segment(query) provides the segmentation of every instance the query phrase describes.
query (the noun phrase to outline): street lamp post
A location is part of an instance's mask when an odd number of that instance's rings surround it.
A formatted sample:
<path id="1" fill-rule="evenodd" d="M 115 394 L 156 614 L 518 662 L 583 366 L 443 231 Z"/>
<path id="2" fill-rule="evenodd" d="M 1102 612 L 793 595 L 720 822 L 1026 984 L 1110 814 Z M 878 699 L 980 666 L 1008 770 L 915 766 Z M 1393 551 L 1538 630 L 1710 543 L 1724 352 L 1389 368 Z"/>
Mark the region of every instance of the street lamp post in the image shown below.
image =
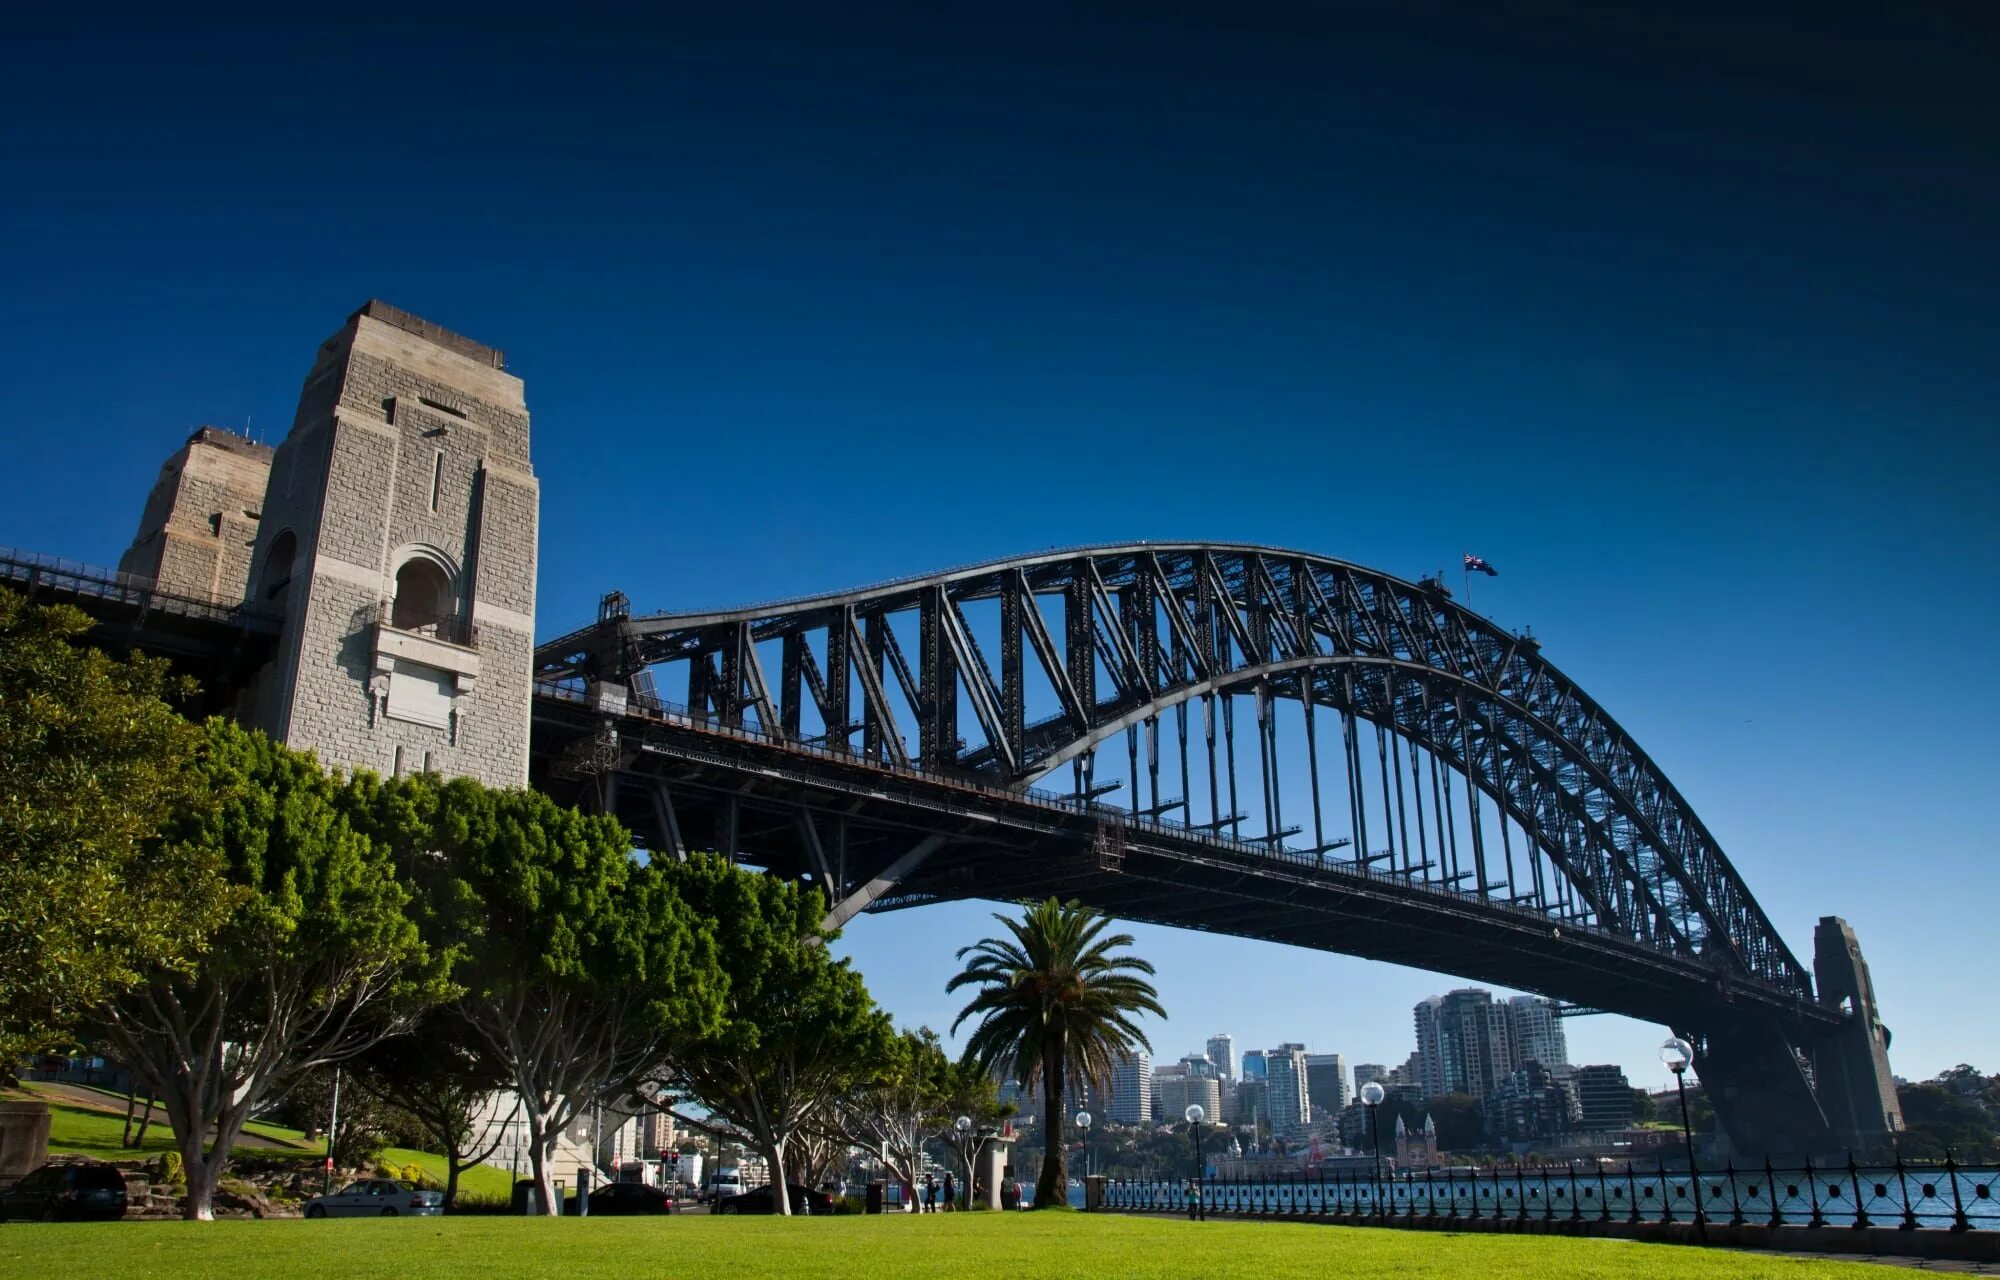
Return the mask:
<path id="1" fill-rule="evenodd" d="M 1705 1212 L 1700 1193 L 1685 1086 L 1685 1073 L 1692 1061 L 1693 1049 L 1687 1041 L 1678 1037 L 1671 1037 L 1661 1045 L 1659 1052 L 1660 1059 L 1672 1072 L 1676 1081 L 1681 1114 L 1685 1153 L 1687 1157 L 1691 1191 L 1693 1195 L 1695 1222 L 1698 1232 L 1705 1232 Z"/>
<path id="2" fill-rule="evenodd" d="M 1381 1158 L 1377 1110 L 1386 1097 L 1386 1092 L 1378 1082 L 1370 1080 L 1361 1090 L 1361 1098 L 1367 1110 L 1373 1157 L 1373 1172 L 1372 1189 L 1376 1202 L 1375 1208 L 1379 1214 L 1381 1207 L 1380 1166 Z"/>
<path id="3" fill-rule="evenodd" d="M 960 1149 L 966 1172 L 965 1185 L 961 1190 L 969 1199 L 972 1179 L 972 1152 L 966 1144 L 969 1140 L 973 1122 L 968 1116 L 960 1115 L 954 1120 L 954 1128 L 959 1138 Z M 954 1211 L 959 1207 L 957 1203 L 950 1206 Z"/>
<path id="4" fill-rule="evenodd" d="M 1084 1173 L 1087 1178 L 1092 1172 L 1090 1161 L 1091 1154 L 1090 1141 L 1090 1132 L 1095 1119 L 1089 1111 L 1079 1111 L 1075 1118 L 1076 1125 L 1082 1130 L 1083 1136 L 1084 1158 Z"/>
<path id="5" fill-rule="evenodd" d="M 1189 1104 L 1184 1113 L 1185 1118 L 1193 1130 L 1196 1161 L 1191 1217 L 1197 1220 L 1205 1219 L 1204 1195 L 1205 1169 L 1202 1151 L 1202 1130 L 1205 1119 L 1205 1110 L 1200 1104 Z"/>

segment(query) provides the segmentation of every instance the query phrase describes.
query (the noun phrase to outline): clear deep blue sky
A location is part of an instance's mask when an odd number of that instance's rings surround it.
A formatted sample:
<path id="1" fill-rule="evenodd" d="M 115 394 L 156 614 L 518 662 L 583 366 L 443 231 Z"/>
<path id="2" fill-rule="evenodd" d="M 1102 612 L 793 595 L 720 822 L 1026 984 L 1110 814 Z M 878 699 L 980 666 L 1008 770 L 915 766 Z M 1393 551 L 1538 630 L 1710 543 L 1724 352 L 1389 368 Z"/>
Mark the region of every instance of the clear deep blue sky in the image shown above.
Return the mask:
<path id="1" fill-rule="evenodd" d="M 613 586 L 647 609 L 777 598 L 1056 544 L 1204 536 L 1307 548 L 1415 577 L 1476 551 L 1502 569 L 1474 603 L 1509 628 L 1531 623 L 1552 658 L 1626 724 L 1687 794 L 1799 952 L 1823 912 L 1852 920 L 1873 962 L 1902 1075 L 2000 1061 L 1991 956 L 1999 871 L 1994 854 L 1995 403 L 2000 403 L 2000 54 L 1979 5 L 1859 17 L 1808 3 L 1658 17 L 1396 4 L 1306 14 L 1249 5 L 1173 7 L 870 6 L 842 19 L 763 6 L 568 27 L 560 11 L 456 25 L 19 25 L 1 37 L 0 543 L 108 563 L 125 547 L 158 462 L 202 422 L 280 436 L 317 343 L 373 295 L 505 349 L 528 388 L 543 495 L 541 618 L 545 635 L 582 623 Z M 1359 1060 L 1398 1062 L 1411 1049 L 1410 1005 L 1453 980 L 1319 953 L 1140 929 L 1173 1019 L 1154 1038 L 1168 1059 L 1227 1029 L 1244 1049 L 1294 1039 Z M 899 1018 L 948 1024 L 951 950 L 983 932 L 982 906 L 863 919 L 844 944 Z M 1660 1084 L 1655 1028 L 1603 1017 L 1571 1023 L 1572 1053 Z"/>

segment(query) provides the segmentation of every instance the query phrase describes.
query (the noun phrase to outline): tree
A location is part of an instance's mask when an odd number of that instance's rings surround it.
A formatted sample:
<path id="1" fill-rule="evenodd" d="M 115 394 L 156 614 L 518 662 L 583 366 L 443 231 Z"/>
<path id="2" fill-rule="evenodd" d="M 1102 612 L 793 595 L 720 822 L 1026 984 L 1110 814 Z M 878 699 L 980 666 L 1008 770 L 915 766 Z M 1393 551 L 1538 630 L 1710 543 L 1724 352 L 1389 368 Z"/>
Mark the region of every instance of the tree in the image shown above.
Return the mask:
<path id="1" fill-rule="evenodd" d="M 2000 1136 L 1990 1115 L 1977 1101 L 1955 1092 L 1948 1074 L 1938 1081 L 1898 1087 L 1897 1094 L 1906 1129 L 1897 1139 L 1897 1149 L 1903 1157 L 1941 1160 L 1947 1151 L 1960 1161 L 1986 1161 L 2000 1154 Z"/>
<path id="2" fill-rule="evenodd" d="M 951 1109 L 961 1068 L 946 1055 L 935 1032 L 927 1028 L 903 1032 L 889 1039 L 874 1072 L 857 1088 L 837 1100 L 831 1122 L 845 1142 L 877 1154 L 908 1197 L 914 1197 L 927 1143 L 949 1125 L 955 1113 Z"/>
<path id="3" fill-rule="evenodd" d="M 418 1011 L 446 995 L 449 958 L 427 947 L 408 911 L 411 890 L 383 845 L 355 827 L 376 785 L 368 774 L 347 780 L 331 775 L 313 758 L 222 720 L 209 721 L 190 770 L 203 801 L 173 816 L 151 847 L 171 863 L 217 860 L 234 898 L 207 951 L 190 971 L 156 968 L 141 986 L 108 1002 L 101 1014 L 103 1037 L 139 1080 L 160 1097 L 175 1134 L 187 1176 L 186 1218 L 210 1219 L 214 1190 L 245 1121 L 260 1104 L 315 1067 L 343 1062 L 407 1027 Z"/>
<path id="4" fill-rule="evenodd" d="M 510 1079 L 502 1061 L 473 1043 L 468 1025 L 449 1008 L 431 1012 L 410 1034 L 383 1041 L 354 1062 L 351 1080 L 359 1091 L 404 1114 L 417 1132 L 422 1148 L 442 1153 L 446 1159 L 445 1206 L 448 1212 L 456 1208 L 456 1196 L 463 1171 L 488 1159 L 506 1134 L 501 1125 L 482 1133 L 479 1122 L 486 1112 L 489 1097 L 505 1089 Z"/>
<path id="5" fill-rule="evenodd" d="M 1413 1133 L 1423 1128 L 1423 1115 L 1427 1114 L 1434 1125 L 1439 1149 L 1443 1151 L 1472 1151 L 1485 1146 L 1485 1129 L 1482 1101 L 1469 1093 L 1452 1093 L 1428 1100 L 1425 1104 L 1397 1099 L 1404 1108 L 1403 1122 Z M 1384 1118 L 1385 1135 L 1393 1133 L 1393 1120 Z"/>
<path id="6" fill-rule="evenodd" d="M 630 837 L 613 818 L 580 814 L 531 791 L 494 791 L 462 778 L 442 783 L 421 777 L 394 783 L 383 809 L 386 836 L 426 881 L 439 935 L 451 941 L 465 993 L 451 1006 L 472 1047 L 502 1071 L 518 1098 L 542 1212 L 554 1215 L 552 1156 L 563 1130 L 597 1098 L 629 1094 L 674 1044 L 712 1029 L 721 1014 L 715 931 L 687 908 L 660 867 L 635 860 Z"/>
<path id="7" fill-rule="evenodd" d="M 947 992 L 971 985 L 979 989 L 954 1022 L 954 1030 L 971 1017 L 978 1020 L 965 1054 L 990 1076 L 1002 1070 L 1028 1087 L 1043 1085 L 1044 1155 L 1034 1199 L 1035 1208 L 1067 1204 L 1064 1095 L 1067 1085 L 1108 1081 L 1120 1056 L 1151 1045 L 1131 1018 L 1140 1012 L 1165 1017 L 1153 987 L 1138 975 L 1155 972 L 1144 959 L 1114 952 L 1133 943 L 1130 934 L 1103 935 L 1109 919 L 1075 902 L 1064 903 L 1053 898 L 1027 908 L 1019 920 L 995 914 L 1010 936 L 985 939 L 956 953 L 967 966 L 948 983 Z"/>
<path id="8" fill-rule="evenodd" d="M 789 1150 L 802 1133 L 824 1128 L 835 1104 L 878 1068 L 892 1041 L 889 1018 L 875 1006 L 850 963 L 830 956 L 820 924 L 827 909 L 820 893 L 774 877 L 746 872 L 713 855 L 701 855 L 666 871 L 680 898 L 728 940 L 719 957 L 726 982 L 721 1018 L 704 1034 L 687 1038 L 667 1057 L 672 1082 L 717 1115 L 735 1125 L 767 1162 L 777 1213 L 790 1214 L 787 1179 Z"/>
<path id="9" fill-rule="evenodd" d="M 92 621 L 73 607 L 36 607 L 10 591 L 0 590 L 0 1078 L 11 1078 L 11 1066 L 22 1054 L 62 1044 L 85 1013 L 157 971 L 185 972 L 227 909 L 227 897 L 216 861 L 205 848 L 151 843 L 168 816 L 206 800 L 189 765 L 203 736 L 166 701 L 188 694 L 192 683 L 170 677 L 165 662 L 141 656 L 121 662 L 80 644 Z"/>

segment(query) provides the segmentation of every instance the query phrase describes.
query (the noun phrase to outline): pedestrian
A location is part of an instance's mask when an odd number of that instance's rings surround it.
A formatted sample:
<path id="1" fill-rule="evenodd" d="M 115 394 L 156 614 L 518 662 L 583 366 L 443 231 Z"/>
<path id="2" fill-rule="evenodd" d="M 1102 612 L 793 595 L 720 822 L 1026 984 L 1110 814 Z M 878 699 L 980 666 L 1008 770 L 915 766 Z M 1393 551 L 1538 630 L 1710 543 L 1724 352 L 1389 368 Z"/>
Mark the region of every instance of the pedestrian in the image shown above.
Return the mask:
<path id="1" fill-rule="evenodd" d="M 923 1195 L 924 1205 L 923 1212 L 937 1213 L 937 1203 L 938 1189 L 934 1175 L 926 1174 Z"/>
<path id="2" fill-rule="evenodd" d="M 1190 1220 L 1198 1220 L 1200 1207 L 1200 1193 L 1197 1183 L 1192 1178 L 1186 1181 L 1186 1198 L 1187 1210 Z"/>
<path id="3" fill-rule="evenodd" d="M 959 1207 L 956 1196 L 954 1176 L 948 1171 L 943 1179 L 942 1197 L 946 1210 L 955 1210 Z"/>

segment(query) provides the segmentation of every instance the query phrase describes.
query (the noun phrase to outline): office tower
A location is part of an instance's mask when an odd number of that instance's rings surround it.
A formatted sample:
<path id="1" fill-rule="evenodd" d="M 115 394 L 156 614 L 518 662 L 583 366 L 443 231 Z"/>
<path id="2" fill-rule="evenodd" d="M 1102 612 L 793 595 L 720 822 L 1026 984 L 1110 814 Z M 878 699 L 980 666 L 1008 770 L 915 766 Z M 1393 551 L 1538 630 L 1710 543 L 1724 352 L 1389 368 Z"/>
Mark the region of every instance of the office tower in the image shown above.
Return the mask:
<path id="1" fill-rule="evenodd" d="M 1324 1054 L 1308 1054 L 1305 1061 L 1309 1093 L 1315 1106 L 1329 1112 L 1336 1111 L 1347 1104 L 1350 1095 L 1343 1056 L 1337 1053 Z"/>
<path id="2" fill-rule="evenodd" d="M 1387 1079 L 1390 1073 L 1388 1068 L 1378 1063 L 1359 1063 L 1353 1068 L 1353 1086 L 1356 1095 L 1369 1082 L 1381 1082 Z"/>
<path id="3" fill-rule="evenodd" d="M 1232 1081 L 1236 1079 L 1233 1044 L 1233 1036 L 1226 1032 L 1209 1038 L 1206 1045 L 1207 1058 L 1219 1069 L 1221 1080 Z"/>
<path id="4" fill-rule="evenodd" d="M 1247 1050 L 1242 1054 L 1241 1067 L 1241 1079 L 1245 1081 L 1263 1081 L 1266 1077 L 1266 1050 Z"/>

